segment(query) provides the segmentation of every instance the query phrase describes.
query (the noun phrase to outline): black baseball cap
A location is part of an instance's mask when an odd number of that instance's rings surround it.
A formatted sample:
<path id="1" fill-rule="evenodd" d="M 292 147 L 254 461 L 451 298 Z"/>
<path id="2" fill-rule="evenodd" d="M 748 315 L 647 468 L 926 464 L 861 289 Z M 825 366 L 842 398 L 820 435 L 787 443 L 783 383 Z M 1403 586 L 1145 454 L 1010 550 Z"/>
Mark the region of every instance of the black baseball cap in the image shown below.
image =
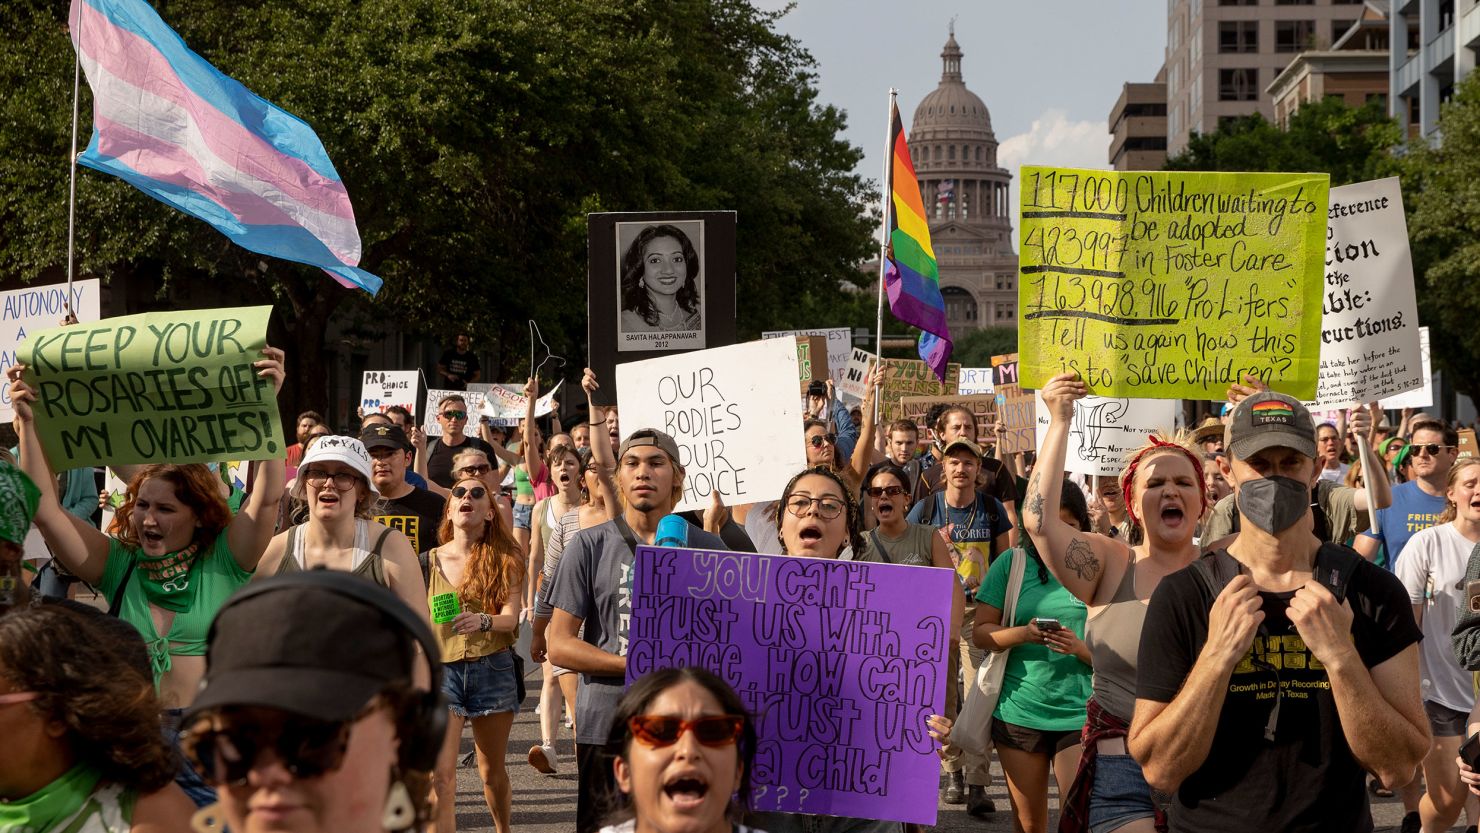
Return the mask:
<path id="1" fill-rule="evenodd" d="M 367 450 L 375 447 L 392 448 L 403 450 L 410 450 L 412 446 L 403 429 L 393 424 L 374 424 L 364 428 L 359 435 L 360 440 Z"/>
<path id="2" fill-rule="evenodd" d="M 1245 460 L 1262 450 L 1273 447 L 1290 448 L 1307 457 L 1316 458 L 1316 431 L 1311 415 L 1301 402 L 1287 395 L 1271 391 L 1261 391 L 1242 400 L 1234 409 L 1225 429 L 1225 450 L 1235 458 Z"/>
<path id="3" fill-rule="evenodd" d="M 394 593 L 372 582 L 336 571 L 317 570 L 270 578 L 243 589 L 223 606 L 210 627 L 206 674 L 196 697 L 185 716 L 187 722 L 202 711 L 231 706 L 253 706 L 274 708 L 329 722 L 344 721 L 356 717 L 370 700 L 396 682 L 411 682 L 416 661 L 416 638 L 388 610 L 398 605 L 414 617 Z M 346 579 L 364 584 L 351 595 L 339 588 Z"/>

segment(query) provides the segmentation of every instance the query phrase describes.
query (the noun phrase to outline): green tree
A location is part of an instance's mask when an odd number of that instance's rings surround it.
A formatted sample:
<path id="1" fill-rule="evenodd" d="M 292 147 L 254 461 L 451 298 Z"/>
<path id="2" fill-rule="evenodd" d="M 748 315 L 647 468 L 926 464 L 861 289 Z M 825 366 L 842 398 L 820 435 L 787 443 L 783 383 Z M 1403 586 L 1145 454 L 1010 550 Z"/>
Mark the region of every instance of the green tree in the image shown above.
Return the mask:
<path id="1" fill-rule="evenodd" d="M 964 367 L 991 367 L 991 356 L 1008 354 L 1017 352 L 1017 330 L 1012 327 L 995 326 L 971 331 L 962 336 L 955 342 L 952 361 L 958 362 Z"/>
<path id="2" fill-rule="evenodd" d="M 165 18 L 197 52 L 259 94 L 314 125 L 353 198 L 364 247 L 363 267 L 386 278 L 386 287 L 374 301 L 342 289 L 317 270 L 237 250 L 211 229 L 97 173 L 79 172 L 78 272 L 108 278 L 139 274 L 154 280 L 163 298 L 178 280 L 235 283 L 247 302 L 275 303 L 276 339 L 291 351 L 287 411 L 326 404 L 323 336 L 330 316 L 372 319 L 425 335 L 466 327 L 482 344 L 507 345 L 491 372 L 510 377 L 521 370 L 526 318 L 536 318 L 556 352 L 579 357 L 585 342 L 585 215 L 608 210 L 735 209 L 739 217 L 738 271 L 741 332 L 813 324 L 850 303 L 843 287 L 867 284 L 855 265 L 871 251 L 866 183 L 852 172 L 861 152 L 843 141 L 844 114 L 816 102 L 814 61 L 796 41 L 774 30 L 779 13 L 759 11 L 743 0 L 543 0 L 263 0 L 249 5 L 203 0 L 156 0 Z M 0 63 L 0 225 L 0 275 L 30 281 L 65 264 L 66 176 L 72 55 L 65 28 L 65 5 L 45 0 L 13 0 L 0 7 L 0 28 L 13 38 Z M 90 96 L 84 86 L 82 136 L 90 132 Z"/>

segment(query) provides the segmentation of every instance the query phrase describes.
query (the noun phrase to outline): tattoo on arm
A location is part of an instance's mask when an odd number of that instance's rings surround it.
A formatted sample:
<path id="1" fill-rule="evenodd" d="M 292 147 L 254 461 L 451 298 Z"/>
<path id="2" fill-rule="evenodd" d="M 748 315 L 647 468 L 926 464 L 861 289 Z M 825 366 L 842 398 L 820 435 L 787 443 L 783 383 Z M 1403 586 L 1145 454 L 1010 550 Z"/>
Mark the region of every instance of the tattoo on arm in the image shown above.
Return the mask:
<path id="1" fill-rule="evenodd" d="M 1028 487 L 1029 496 L 1026 507 L 1026 514 L 1034 518 L 1034 531 L 1041 534 L 1044 528 L 1043 509 L 1044 500 L 1039 488 L 1039 473 L 1035 473 Z"/>
<path id="2" fill-rule="evenodd" d="M 1064 555 L 1064 563 L 1066 567 L 1074 572 L 1081 580 L 1092 581 L 1100 575 L 1101 565 L 1099 559 L 1095 556 L 1091 546 L 1081 538 L 1074 537 L 1069 544 Z"/>

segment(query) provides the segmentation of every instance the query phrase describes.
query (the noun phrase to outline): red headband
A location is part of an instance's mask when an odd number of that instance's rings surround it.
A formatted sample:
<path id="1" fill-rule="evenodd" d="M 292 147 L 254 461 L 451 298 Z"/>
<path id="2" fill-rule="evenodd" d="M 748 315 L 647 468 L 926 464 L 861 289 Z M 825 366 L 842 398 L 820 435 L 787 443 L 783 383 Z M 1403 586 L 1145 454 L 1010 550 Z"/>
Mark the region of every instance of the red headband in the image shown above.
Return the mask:
<path id="1" fill-rule="evenodd" d="M 1128 514 L 1133 523 L 1139 526 L 1143 523 L 1137 515 L 1132 498 L 1133 484 L 1139 465 L 1148 454 L 1163 449 L 1171 449 L 1182 453 L 1191 463 L 1195 471 L 1199 483 L 1203 483 L 1204 475 L 1202 461 L 1198 456 L 1180 444 L 1173 442 L 1165 442 L 1153 434 L 1149 436 L 1150 444 L 1135 453 L 1126 467 L 1122 483 L 1123 499 Z M 1206 488 L 1199 488 L 1202 505 L 1199 516 L 1206 510 L 1207 504 Z"/>

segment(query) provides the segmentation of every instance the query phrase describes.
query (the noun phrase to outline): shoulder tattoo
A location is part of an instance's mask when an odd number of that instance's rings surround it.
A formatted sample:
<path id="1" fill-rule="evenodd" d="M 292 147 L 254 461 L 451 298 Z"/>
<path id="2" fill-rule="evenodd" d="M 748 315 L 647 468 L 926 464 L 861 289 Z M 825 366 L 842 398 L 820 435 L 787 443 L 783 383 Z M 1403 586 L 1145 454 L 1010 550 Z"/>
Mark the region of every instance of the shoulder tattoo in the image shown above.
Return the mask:
<path id="1" fill-rule="evenodd" d="M 1070 542 L 1065 552 L 1064 559 L 1065 566 L 1076 574 L 1081 580 L 1092 581 L 1097 578 L 1101 570 L 1101 565 L 1099 560 L 1095 555 L 1091 546 L 1081 538 L 1075 537 Z"/>

